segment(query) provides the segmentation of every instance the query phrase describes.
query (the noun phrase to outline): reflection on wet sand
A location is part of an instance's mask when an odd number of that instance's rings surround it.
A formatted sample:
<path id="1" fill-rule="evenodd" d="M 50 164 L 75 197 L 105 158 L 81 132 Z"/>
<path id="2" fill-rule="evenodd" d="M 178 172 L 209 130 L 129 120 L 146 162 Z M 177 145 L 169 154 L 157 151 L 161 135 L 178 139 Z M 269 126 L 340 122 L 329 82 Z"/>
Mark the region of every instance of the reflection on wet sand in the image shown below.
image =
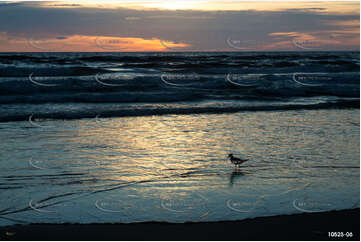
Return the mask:
<path id="1" fill-rule="evenodd" d="M 1 194 L 0 215 L 24 221 L 49 222 L 48 217 L 33 216 L 40 211 L 61 211 L 61 216 L 52 219 L 57 222 L 80 222 L 77 218 L 83 216 L 87 222 L 110 221 L 174 221 L 178 222 L 203 220 L 241 219 L 251 216 L 260 216 L 298 212 L 291 204 L 296 199 L 304 202 L 306 194 L 312 203 L 302 203 L 304 210 L 311 211 L 314 204 L 322 205 L 319 209 L 331 209 L 348 208 L 357 203 L 352 197 L 358 198 L 359 184 L 354 184 L 354 179 L 359 177 L 359 126 L 348 126 L 346 120 L 359 123 L 359 113 L 352 110 L 322 110 L 318 111 L 266 112 L 248 112 L 232 114 L 202 115 L 177 115 L 121 118 L 90 120 L 52 121 L 52 128 L 40 130 L 34 129 L 21 130 L 14 136 L 14 129 L 2 129 L 1 134 L 12 139 L 1 144 L 2 151 L 12 151 L 12 155 L 6 155 L 0 165 L 0 186 Z M 230 153 L 239 154 L 253 159 L 236 169 L 225 157 Z M 312 117 L 310 127 L 304 123 L 305 117 Z M 330 201 L 329 197 L 343 197 L 348 199 Z M 21 156 L 23 150 L 30 150 L 26 157 Z M 289 123 L 298 123 L 297 127 L 290 127 Z M 163 200 L 164 209 L 159 202 L 160 195 Z M 120 211 L 121 215 L 114 213 L 108 211 Z M 204 196 L 204 200 L 197 197 Z"/>
<path id="2" fill-rule="evenodd" d="M 231 174 L 230 175 L 230 185 L 233 186 L 234 182 L 238 180 L 243 176 L 247 174 L 247 172 L 243 171 L 242 168 L 234 168 Z"/>

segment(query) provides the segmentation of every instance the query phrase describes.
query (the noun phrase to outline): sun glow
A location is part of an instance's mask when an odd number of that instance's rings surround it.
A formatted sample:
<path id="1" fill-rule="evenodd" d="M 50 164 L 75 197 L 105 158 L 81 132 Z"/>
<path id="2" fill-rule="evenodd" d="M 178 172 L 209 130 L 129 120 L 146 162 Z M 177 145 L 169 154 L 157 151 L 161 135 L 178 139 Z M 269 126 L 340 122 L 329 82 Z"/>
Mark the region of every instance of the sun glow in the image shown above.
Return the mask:
<path id="1" fill-rule="evenodd" d="M 186 1 L 169 1 L 165 2 L 155 2 L 142 4 L 145 6 L 151 8 L 157 8 L 174 10 L 185 9 L 191 9 L 195 7 L 195 4 L 198 2 Z"/>
<path id="2" fill-rule="evenodd" d="M 298 9 L 302 10 L 307 9 L 324 13 L 330 12 L 345 13 L 352 13 L 359 14 L 359 3 L 355 1 L 342 2 L 336 1 L 321 2 L 317 1 L 275 1 L 277 2 L 269 1 L 251 1 L 229 0 L 225 1 L 215 0 L 147 0 L 79 0 L 64 0 L 62 1 L 47 1 L 41 2 L 41 5 L 46 7 L 69 8 L 89 7 L 114 9 L 118 8 L 141 9 L 139 10 L 148 9 L 182 10 L 220 11 L 250 10 L 267 11 L 280 11 L 290 9 Z"/>

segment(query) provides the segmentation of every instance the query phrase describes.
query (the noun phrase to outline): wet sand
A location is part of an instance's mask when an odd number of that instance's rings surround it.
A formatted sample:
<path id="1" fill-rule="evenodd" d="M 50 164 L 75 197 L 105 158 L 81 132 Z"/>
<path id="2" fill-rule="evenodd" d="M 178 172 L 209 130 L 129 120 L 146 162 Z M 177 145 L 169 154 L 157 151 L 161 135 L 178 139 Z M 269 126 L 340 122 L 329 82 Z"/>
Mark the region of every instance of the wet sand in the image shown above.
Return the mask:
<path id="1" fill-rule="evenodd" d="M 17 225 L 5 227 L 0 227 L 0 240 L 351 240 L 356 241 L 360 240 L 360 208 L 347 210 L 335 211 L 316 213 L 309 213 L 290 215 L 284 215 L 232 221 L 188 223 L 170 223 L 152 222 L 125 224 L 43 224 Z M 328 232 L 343 232 L 344 236 L 333 238 L 329 237 Z M 346 232 L 352 232 L 352 236 L 346 236 Z"/>

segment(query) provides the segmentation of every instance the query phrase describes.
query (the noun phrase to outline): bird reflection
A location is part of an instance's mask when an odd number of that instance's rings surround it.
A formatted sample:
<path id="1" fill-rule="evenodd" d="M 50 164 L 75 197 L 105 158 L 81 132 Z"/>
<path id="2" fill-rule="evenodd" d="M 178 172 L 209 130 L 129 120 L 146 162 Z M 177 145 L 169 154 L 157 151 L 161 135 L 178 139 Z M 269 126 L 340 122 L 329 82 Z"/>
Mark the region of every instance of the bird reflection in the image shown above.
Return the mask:
<path id="1" fill-rule="evenodd" d="M 239 168 L 235 168 L 230 175 L 230 185 L 232 186 L 237 178 L 238 176 L 238 178 L 245 175 L 246 173 L 240 169 Z"/>

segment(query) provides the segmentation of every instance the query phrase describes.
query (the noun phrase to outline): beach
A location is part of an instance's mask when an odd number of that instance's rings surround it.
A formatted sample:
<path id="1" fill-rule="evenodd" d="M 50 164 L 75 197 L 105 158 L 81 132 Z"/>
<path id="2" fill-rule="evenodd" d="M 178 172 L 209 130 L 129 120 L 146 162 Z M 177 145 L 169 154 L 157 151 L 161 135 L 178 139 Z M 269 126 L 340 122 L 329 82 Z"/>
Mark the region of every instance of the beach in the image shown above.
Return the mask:
<path id="1" fill-rule="evenodd" d="M 267 217 L 262 217 L 237 221 L 229 221 L 190 223 L 174 223 L 150 222 L 127 224 L 112 223 L 102 224 L 41 224 L 19 225 L 4 227 L 0 227 L 0 240 L 51 240 L 153 240 L 242 240 L 264 240 L 268 241 L 277 240 L 315 240 L 319 241 L 330 240 L 345 240 L 356 241 L 360 240 L 360 209 L 354 209 L 350 210 L 346 210 L 317 213 L 308 213 L 293 215 L 283 215 Z M 343 236 L 339 234 L 335 237 L 330 237 L 328 232 L 343 232 Z"/>
<path id="2" fill-rule="evenodd" d="M 92 0 L 88 1 L 2 1 L 0 8 L 0 240 L 268 240 L 360 240 L 360 4 L 356 2 L 282 2 L 204 1 L 181 0 L 133 1 Z"/>
<path id="3" fill-rule="evenodd" d="M 26 228 L 32 228 L 33 224 L 82 224 L 120 224 L 135 224 L 142 227 L 142 223 L 170 224 L 195 223 L 184 228 L 194 228 L 205 224 L 244 223 L 250 219 L 266 217 L 270 220 L 274 216 L 306 213 L 305 218 L 317 213 L 349 209 L 360 209 L 360 165 L 359 57 L 357 52 L 277 53 L 259 52 L 221 53 L 42 53 L 0 54 L 0 59 L 5 67 L 0 78 L 0 104 L 0 137 L 7 137 L 0 144 L 0 227 L 22 224 Z M 229 154 L 248 160 L 237 169 L 228 158 Z M 325 58 L 335 67 L 330 69 L 322 64 Z M 279 63 L 280 58 L 288 60 L 290 65 Z M 15 70 L 10 62 L 23 67 Z M 242 66 L 242 74 L 233 75 Z"/>

